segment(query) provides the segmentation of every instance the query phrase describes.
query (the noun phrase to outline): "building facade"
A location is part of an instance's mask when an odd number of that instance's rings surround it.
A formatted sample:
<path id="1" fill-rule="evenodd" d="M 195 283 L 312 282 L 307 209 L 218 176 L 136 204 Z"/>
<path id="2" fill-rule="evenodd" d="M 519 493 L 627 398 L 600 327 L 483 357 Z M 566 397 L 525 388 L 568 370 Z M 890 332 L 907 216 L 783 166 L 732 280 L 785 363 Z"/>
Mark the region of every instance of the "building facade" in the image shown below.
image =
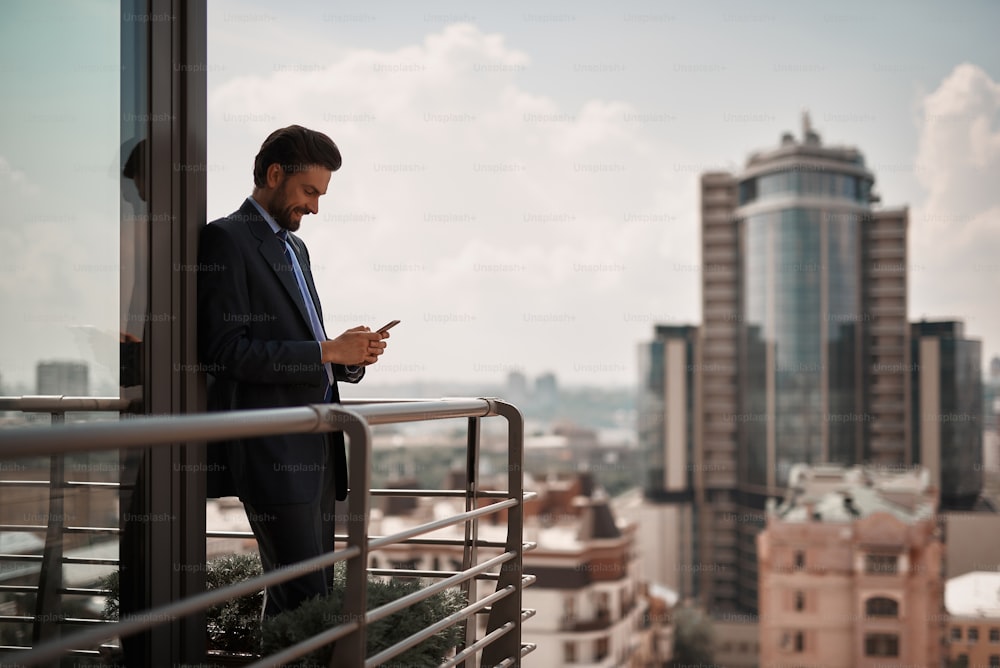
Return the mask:
<path id="1" fill-rule="evenodd" d="M 912 430 L 919 444 L 914 459 L 929 469 L 934 477 L 940 480 L 942 510 L 970 510 L 977 504 L 983 487 L 983 401 L 983 384 L 981 376 L 981 341 L 965 339 L 963 323 L 951 321 L 912 323 L 911 335 L 912 357 L 912 403 L 911 414 Z"/>
<path id="2" fill-rule="evenodd" d="M 537 612 L 522 628 L 523 642 L 536 644 L 536 649 L 522 660 L 522 666 L 557 667 L 660 667 L 669 661 L 673 647 L 669 613 L 663 601 L 654 599 L 640 575 L 637 524 L 619 521 L 602 489 L 595 486 L 589 474 L 535 481 L 526 478 L 525 489 L 539 493 L 537 498 L 525 503 L 525 539 L 538 545 L 524 556 L 524 572 L 535 576 L 535 582 L 523 592 L 523 605 Z M 371 554 L 369 567 L 377 569 L 386 567 L 436 571 L 460 568 L 463 556 L 462 546 L 401 544 Z M 388 508 L 372 514 L 372 534 L 385 534 L 462 510 L 450 500 L 439 499 L 406 508 Z M 503 515 L 495 515 L 478 526 L 479 539 L 502 541 L 505 530 Z M 428 534 L 428 538 L 462 539 L 461 532 L 453 527 Z"/>
<path id="3" fill-rule="evenodd" d="M 886 473 L 880 468 L 795 465 L 790 472 L 788 492 L 782 505 L 769 504 L 766 529 L 758 535 L 760 591 L 760 665 L 776 667 L 872 668 L 894 666 L 940 666 L 943 655 L 945 621 L 942 564 L 944 550 L 936 516 L 937 492 L 926 469 L 914 469 L 905 473 Z"/>
<path id="4" fill-rule="evenodd" d="M 970 668 L 1000 668 L 1000 571 L 973 571 L 948 580 L 945 586 L 945 605 L 949 616 L 948 625 L 948 659 L 954 665 Z"/>
<path id="5" fill-rule="evenodd" d="M 695 492 L 705 488 L 701 481 L 704 474 L 700 461 L 700 397 L 697 363 L 701 342 L 698 328 L 689 326 L 656 326 L 654 340 L 639 347 L 640 386 L 637 399 L 638 417 L 638 439 L 643 451 L 640 472 L 645 502 L 633 510 L 633 517 L 641 527 L 650 529 L 638 535 L 639 546 L 643 555 L 642 574 L 646 581 L 668 587 L 683 599 L 696 598 L 699 593 L 699 532 L 701 528 L 695 514 Z"/>

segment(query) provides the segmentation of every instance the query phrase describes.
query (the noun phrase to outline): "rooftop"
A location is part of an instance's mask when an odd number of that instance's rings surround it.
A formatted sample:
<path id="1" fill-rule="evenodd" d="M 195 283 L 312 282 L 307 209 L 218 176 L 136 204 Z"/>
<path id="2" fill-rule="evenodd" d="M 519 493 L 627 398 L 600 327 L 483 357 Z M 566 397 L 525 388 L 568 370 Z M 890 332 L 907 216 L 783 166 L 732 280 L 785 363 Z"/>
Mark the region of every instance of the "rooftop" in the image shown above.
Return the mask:
<path id="1" fill-rule="evenodd" d="M 921 467 L 892 471 L 859 466 L 851 467 L 827 464 L 811 466 L 799 464 L 792 467 L 789 477 L 789 492 L 782 504 L 775 507 L 773 500 L 769 505 L 769 514 L 786 522 L 849 522 L 878 513 L 887 513 L 906 523 L 910 524 L 933 517 L 937 503 L 936 490 L 931 487 L 928 471 Z"/>
<path id="2" fill-rule="evenodd" d="M 945 607 L 950 615 L 964 617 L 981 617 L 1000 620 L 1000 572 L 980 571 L 974 571 L 947 580 L 945 588 Z"/>

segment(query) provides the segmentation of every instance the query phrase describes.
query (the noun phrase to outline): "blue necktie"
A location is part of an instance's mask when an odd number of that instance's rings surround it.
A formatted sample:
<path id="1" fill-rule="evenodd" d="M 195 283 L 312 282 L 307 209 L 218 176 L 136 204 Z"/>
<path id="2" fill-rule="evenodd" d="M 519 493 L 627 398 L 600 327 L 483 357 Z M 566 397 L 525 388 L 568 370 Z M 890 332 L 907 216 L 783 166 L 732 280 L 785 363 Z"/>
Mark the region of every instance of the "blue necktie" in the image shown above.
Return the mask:
<path id="1" fill-rule="evenodd" d="M 302 297 L 306 307 L 314 337 L 320 342 L 328 340 L 307 286 L 302 270 L 296 255 L 288 241 L 287 230 L 281 229 L 276 233 L 283 243 L 285 255 L 292 267 Z M 329 399 L 335 379 L 331 364 L 324 364 L 331 387 L 327 390 L 327 401 Z"/>

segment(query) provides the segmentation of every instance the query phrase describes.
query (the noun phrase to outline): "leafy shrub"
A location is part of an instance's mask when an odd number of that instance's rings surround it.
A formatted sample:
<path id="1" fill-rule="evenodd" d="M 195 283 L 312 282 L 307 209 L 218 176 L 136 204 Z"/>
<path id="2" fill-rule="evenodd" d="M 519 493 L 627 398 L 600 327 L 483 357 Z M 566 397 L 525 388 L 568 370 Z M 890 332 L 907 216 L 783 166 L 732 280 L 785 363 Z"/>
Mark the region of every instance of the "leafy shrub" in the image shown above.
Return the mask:
<path id="1" fill-rule="evenodd" d="M 262 650 L 264 655 L 269 655 L 306 639 L 342 622 L 343 601 L 346 582 L 343 568 L 335 572 L 333 589 L 328 596 L 311 599 L 295 610 L 283 613 L 265 621 L 263 626 Z M 367 653 L 369 657 L 380 652 L 407 637 L 462 609 L 465 604 L 464 596 L 457 588 L 441 592 L 367 627 Z M 437 666 L 446 658 L 447 653 L 462 640 L 462 627 L 455 624 L 392 659 L 392 664 L 410 667 Z M 367 602 L 369 611 L 421 589 L 422 585 L 418 581 L 409 579 L 385 581 L 371 576 L 368 581 Z M 329 665 L 333 647 L 327 646 L 307 655 L 288 665 L 301 667 Z"/>

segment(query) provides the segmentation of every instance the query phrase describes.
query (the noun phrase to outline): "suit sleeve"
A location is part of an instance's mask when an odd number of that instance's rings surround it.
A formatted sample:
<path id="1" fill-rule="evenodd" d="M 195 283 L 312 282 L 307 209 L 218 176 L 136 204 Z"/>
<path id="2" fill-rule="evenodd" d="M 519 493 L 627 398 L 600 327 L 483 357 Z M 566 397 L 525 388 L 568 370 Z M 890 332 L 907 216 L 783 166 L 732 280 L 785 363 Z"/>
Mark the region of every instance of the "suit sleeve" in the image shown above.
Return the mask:
<path id="1" fill-rule="evenodd" d="M 200 233 L 197 291 L 198 306 L 199 357 L 213 375 L 241 382 L 276 384 L 298 384 L 321 385 L 326 382 L 326 373 L 321 361 L 320 348 L 315 341 L 287 340 L 266 340 L 253 337 L 250 323 L 254 322 L 248 291 L 248 266 L 237 242 L 223 226 L 209 223 Z"/>

